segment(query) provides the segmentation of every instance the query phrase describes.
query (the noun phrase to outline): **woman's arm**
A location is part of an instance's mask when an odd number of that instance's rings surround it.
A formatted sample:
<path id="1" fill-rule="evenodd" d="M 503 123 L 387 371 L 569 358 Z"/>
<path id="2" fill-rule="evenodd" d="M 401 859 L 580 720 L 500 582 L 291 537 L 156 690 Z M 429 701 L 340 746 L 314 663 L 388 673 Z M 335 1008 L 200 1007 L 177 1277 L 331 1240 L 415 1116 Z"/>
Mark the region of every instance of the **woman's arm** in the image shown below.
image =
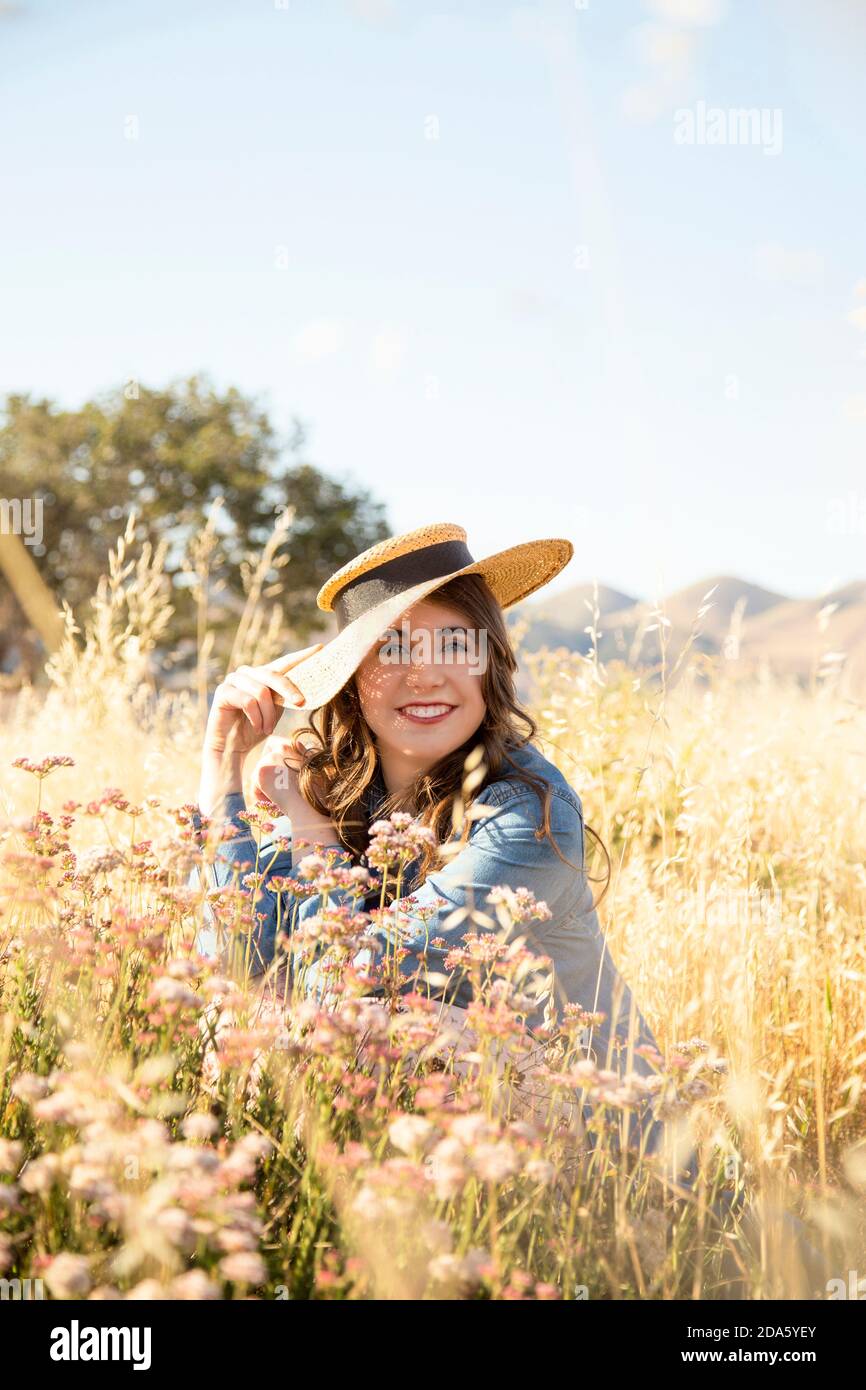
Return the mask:
<path id="1" fill-rule="evenodd" d="M 277 806 L 291 824 L 293 835 L 293 867 L 307 854 L 309 845 L 316 844 L 344 851 L 333 823 L 306 802 L 298 787 L 298 772 L 303 762 L 304 750 L 295 740 L 274 737 L 268 740 L 256 767 L 253 782 L 255 792 L 263 799 Z"/>
<path id="2" fill-rule="evenodd" d="M 413 894 L 405 913 L 401 910 L 401 945 L 409 951 L 399 967 L 405 981 L 401 989 L 418 988 L 421 992 L 465 1007 L 472 999 L 471 985 L 463 973 L 446 970 L 448 952 L 463 945 L 464 934 L 501 931 L 494 907 L 487 900 L 493 887 L 524 888 L 550 908 L 551 919 L 519 922 L 509 937 L 524 936 L 528 950 L 548 958 L 552 966 L 553 1008 L 560 1019 L 566 1002 L 606 1017 L 593 1027 L 589 1042 L 600 1065 L 616 1062 L 619 1049 L 644 1043 L 654 1047 L 656 1042 L 608 951 L 585 870 L 583 813 L 562 795 L 551 796 L 550 825 L 565 863 L 547 837 L 538 838 L 542 814 L 536 792 L 511 785 L 505 792 L 492 787 L 475 801 L 490 805 L 493 813 L 475 823 L 468 842 L 442 869 L 434 871 Z M 301 901 L 298 911 L 299 923 L 320 909 L 319 898 Z M 533 1028 L 543 1022 L 544 1002 L 541 998 L 527 1020 Z M 635 1055 L 633 1068 L 648 1071 L 652 1068 Z M 375 932 L 384 948 L 385 931 Z"/>
<path id="3" fill-rule="evenodd" d="M 318 643 L 261 667 L 242 666 L 230 674 L 216 689 L 209 713 L 203 748 L 198 804 L 199 816 L 204 815 L 222 822 L 230 837 L 221 841 L 209 870 L 210 886 L 220 888 L 252 872 L 262 881 L 254 904 L 251 953 L 254 972 L 263 968 L 273 957 L 275 935 L 280 909 L 290 907 L 265 885 L 271 878 L 291 873 L 293 852 L 278 842 L 320 831 L 329 843 L 336 839 L 331 826 L 318 817 L 297 825 L 285 820 L 276 822 L 270 837 L 257 844 L 244 817 L 248 813 L 243 794 L 243 771 L 246 755 L 271 735 L 286 706 L 303 702 L 303 698 L 286 673 L 323 644 Z M 200 936 L 200 946 L 210 954 L 216 952 L 216 931 L 213 912 L 205 906 L 206 929 Z M 190 880 L 199 879 L 195 871 Z"/>
<path id="4" fill-rule="evenodd" d="M 242 884 L 248 874 L 256 874 L 258 885 L 255 902 L 251 902 L 252 924 L 247 936 L 248 948 L 243 954 L 248 957 L 250 974 L 259 974 L 273 959 L 278 919 L 281 923 L 290 919 L 292 904 L 287 893 L 280 895 L 269 886 L 269 880 L 291 872 L 291 849 L 280 844 L 280 840 L 291 835 L 290 826 L 280 820 L 274 822 L 273 831 L 264 835 L 258 845 L 245 821 L 247 810 L 242 792 L 233 792 L 224 797 L 221 804 L 223 833 L 231 838 L 221 839 L 207 867 L 208 886 L 213 889 L 227 888 L 235 882 Z M 203 909 L 204 924 L 197 941 L 198 949 L 207 956 L 222 955 L 226 968 L 229 964 L 228 941 L 221 943 L 217 921 L 212 907 L 206 902 Z M 190 879 L 191 886 L 199 886 L 199 873 L 194 869 Z M 195 828 L 201 829 L 201 817 L 194 815 Z"/>
<path id="5" fill-rule="evenodd" d="M 407 989 L 417 986 L 424 992 L 464 1006 L 471 1000 L 471 986 L 461 972 L 449 972 L 454 976 L 447 987 L 440 982 L 449 973 L 444 965 L 449 952 L 462 944 L 466 932 L 500 931 L 494 908 L 487 900 L 493 887 L 525 888 L 554 911 L 565 895 L 580 897 L 583 878 L 583 826 L 581 814 L 561 797 L 552 797 L 551 826 L 561 851 L 577 868 L 562 863 L 549 841 L 535 836 L 541 824 L 540 805 L 534 790 L 513 789 L 499 805 L 481 793 L 475 804 L 489 804 L 491 814 L 475 822 L 467 844 L 440 869 L 433 872 L 411 896 L 411 903 L 401 913 L 401 946 L 409 952 L 399 965 Z M 543 922 L 523 923 L 513 934 L 526 935 L 528 948 L 541 955 L 550 955 Z M 299 904 L 299 922 L 321 909 L 320 899 L 313 897 Z M 384 953 L 387 935 L 384 929 L 375 931 Z M 341 890 L 335 890 L 330 896 L 337 901 Z"/>
<path id="6" fill-rule="evenodd" d="M 273 881 L 291 875 L 297 860 L 310 850 L 304 847 L 298 849 L 289 817 L 279 816 L 267 823 L 258 844 L 245 817 L 249 814 L 242 792 L 233 792 L 224 797 L 222 803 L 223 834 L 231 837 L 221 840 L 208 867 L 209 887 L 225 888 L 237 881 L 241 886 L 253 874 L 256 882 L 247 888 L 251 895 L 255 886 L 255 901 L 250 904 L 254 922 L 249 937 L 249 972 L 255 976 L 273 962 L 277 930 L 289 930 L 297 900 L 288 890 L 274 887 Z M 204 904 L 205 929 L 199 934 L 199 949 L 206 955 L 219 955 L 217 925 L 211 906 Z M 351 868 L 351 857 L 335 839 L 330 842 L 324 837 L 318 843 L 331 853 L 333 864 Z M 189 885 L 198 887 L 199 871 L 193 870 Z M 201 816 L 193 815 L 196 828 L 201 829 Z"/>

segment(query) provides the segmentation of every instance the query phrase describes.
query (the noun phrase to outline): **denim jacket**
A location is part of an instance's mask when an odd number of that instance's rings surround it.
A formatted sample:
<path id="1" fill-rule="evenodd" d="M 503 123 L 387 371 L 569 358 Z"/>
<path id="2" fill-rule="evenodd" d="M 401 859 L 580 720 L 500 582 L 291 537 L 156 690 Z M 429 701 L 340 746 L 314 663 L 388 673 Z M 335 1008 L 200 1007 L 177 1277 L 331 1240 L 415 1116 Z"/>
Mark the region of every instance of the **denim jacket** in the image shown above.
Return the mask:
<path id="1" fill-rule="evenodd" d="M 442 979 L 447 951 L 461 944 L 465 932 L 479 927 L 466 917 L 450 926 L 445 921 L 458 908 L 476 908 L 495 922 L 495 913 L 486 898 L 492 887 L 527 888 L 551 910 L 549 919 L 516 926 L 513 935 L 525 935 L 527 948 L 551 959 L 553 975 L 553 1007 L 560 1018 L 565 1001 L 606 1016 L 589 1037 L 591 1053 L 600 1065 L 619 1066 L 626 1060 L 626 1043 L 657 1045 L 606 947 L 584 867 L 584 823 L 581 799 L 559 770 L 531 743 L 507 750 L 514 763 L 543 778 L 551 787 L 550 827 L 566 863 L 557 854 L 547 837 L 535 838 L 542 821 L 540 800 L 535 790 L 515 777 L 506 761 L 499 775 L 478 792 L 473 801 L 493 808 L 489 814 L 472 822 L 467 844 L 412 892 L 413 904 L 401 921 L 410 923 L 410 933 L 400 941 L 410 952 L 400 967 L 407 978 L 416 976 L 422 954 L 428 970 Z M 252 934 L 253 973 L 262 973 L 273 960 L 278 916 L 281 930 L 288 929 L 296 905 L 299 924 L 322 909 L 321 896 L 306 897 L 294 904 L 288 892 L 267 887 L 271 877 L 292 874 L 291 850 L 273 850 L 277 837 L 291 838 L 291 827 L 287 817 L 279 817 L 269 838 L 258 847 L 238 815 L 246 809 L 240 793 L 225 798 L 224 815 L 241 834 L 221 845 L 211 872 L 214 886 L 230 884 L 238 862 L 258 863 L 263 879 L 255 909 L 261 921 Z M 209 925 L 201 931 L 197 944 L 204 954 L 217 955 L 216 933 Z M 465 979 L 448 999 L 464 1007 L 471 998 L 471 987 Z M 631 1069 L 647 1075 L 653 1067 L 637 1054 L 630 1058 Z M 530 1028 L 543 1022 L 544 1003 L 526 1018 Z M 328 895 L 331 904 L 349 900 L 348 889 L 335 889 Z M 351 853 L 336 843 L 341 866 L 352 867 Z M 436 909 L 427 921 L 413 914 L 428 907 Z M 435 938 L 445 939 L 446 947 L 430 945 Z"/>

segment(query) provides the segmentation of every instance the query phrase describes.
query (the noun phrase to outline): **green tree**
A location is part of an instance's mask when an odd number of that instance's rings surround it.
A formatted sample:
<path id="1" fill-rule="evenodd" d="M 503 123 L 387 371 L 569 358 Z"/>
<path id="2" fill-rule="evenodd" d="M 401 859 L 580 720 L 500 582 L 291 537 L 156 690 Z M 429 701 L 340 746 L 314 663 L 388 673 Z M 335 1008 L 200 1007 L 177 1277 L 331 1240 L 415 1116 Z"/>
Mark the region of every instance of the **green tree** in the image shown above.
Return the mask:
<path id="1" fill-rule="evenodd" d="M 289 505 L 294 513 L 284 547 L 290 562 L 271 573 L 291 626 L 301 635 L 321 630 L 323 617 L 315 607 L 315 593 L 327 576 L 357 553 L 389 533 L 382 506 L 366 491 L 328 477 L 303 459 L 305 432 L 296 420 L 289 439 L 279 439 L 262 407 L 235 389 L 219 393 L 204 378 L 196 377 L 158 389 L 128 385 L 71 411 L 26 395 L 8 395 L 0 432 L 0 496 L 43 498 L 43 544 L 30 550 L 52 592 L 81 615 L 133 508 L 155 541 L 168 541 L 167 569 L 172 578 L 175 615 L 169 635 L 174 641 L 194 635 L 196 615 L 182 561 L 190 541 L 203 529 L 215 499 L 222 497 L 213 575 L 227 597 L 225 623 L 232 623 L 241 599 L 240 569 L 245 558 L 265 544 L 281 511 Z"/>

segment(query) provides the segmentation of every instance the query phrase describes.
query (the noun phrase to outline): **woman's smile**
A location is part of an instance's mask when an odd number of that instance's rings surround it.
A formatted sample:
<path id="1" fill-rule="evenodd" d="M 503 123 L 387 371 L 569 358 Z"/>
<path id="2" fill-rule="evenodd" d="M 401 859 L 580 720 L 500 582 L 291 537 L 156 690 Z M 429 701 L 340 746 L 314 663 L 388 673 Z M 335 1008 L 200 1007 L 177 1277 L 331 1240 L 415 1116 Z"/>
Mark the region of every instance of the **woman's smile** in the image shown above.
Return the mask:
<path id="1" fill-rule="evenodd" d="M 439 723 L 448 717 L 457 706 L 443 702 L 427 702 L 415 701 L 398 707 L 397 712 L 414 723 Z"/>

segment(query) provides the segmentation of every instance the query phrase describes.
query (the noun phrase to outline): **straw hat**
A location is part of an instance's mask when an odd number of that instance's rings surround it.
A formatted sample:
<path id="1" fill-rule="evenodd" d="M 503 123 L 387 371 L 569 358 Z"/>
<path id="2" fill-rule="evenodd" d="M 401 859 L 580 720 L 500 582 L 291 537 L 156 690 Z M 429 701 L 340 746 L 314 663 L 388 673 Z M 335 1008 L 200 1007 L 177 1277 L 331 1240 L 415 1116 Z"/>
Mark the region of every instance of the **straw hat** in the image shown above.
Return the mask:
<path id="1" fill-rule="evenodd" d="M 534 592 L 561 571 L 573 556 L 573 545 L 566 539 L 542 539 L 524 543 L 476 561 L 467 547 L 465 530 L 456 524 L 442 523 L 424 527 L 381 541 L 350 561 L 327 580 L 317 596 L 318 608 L 335 614 L 339 633 L 321 649 L 291 669 L 291 679 L 306 699 L 302 709 L 315 709 L 326 703 L 346 684 L 370 649 L 407 609 L 456 576 L 471 573 L 481 574 L 504 609 Z"/>

